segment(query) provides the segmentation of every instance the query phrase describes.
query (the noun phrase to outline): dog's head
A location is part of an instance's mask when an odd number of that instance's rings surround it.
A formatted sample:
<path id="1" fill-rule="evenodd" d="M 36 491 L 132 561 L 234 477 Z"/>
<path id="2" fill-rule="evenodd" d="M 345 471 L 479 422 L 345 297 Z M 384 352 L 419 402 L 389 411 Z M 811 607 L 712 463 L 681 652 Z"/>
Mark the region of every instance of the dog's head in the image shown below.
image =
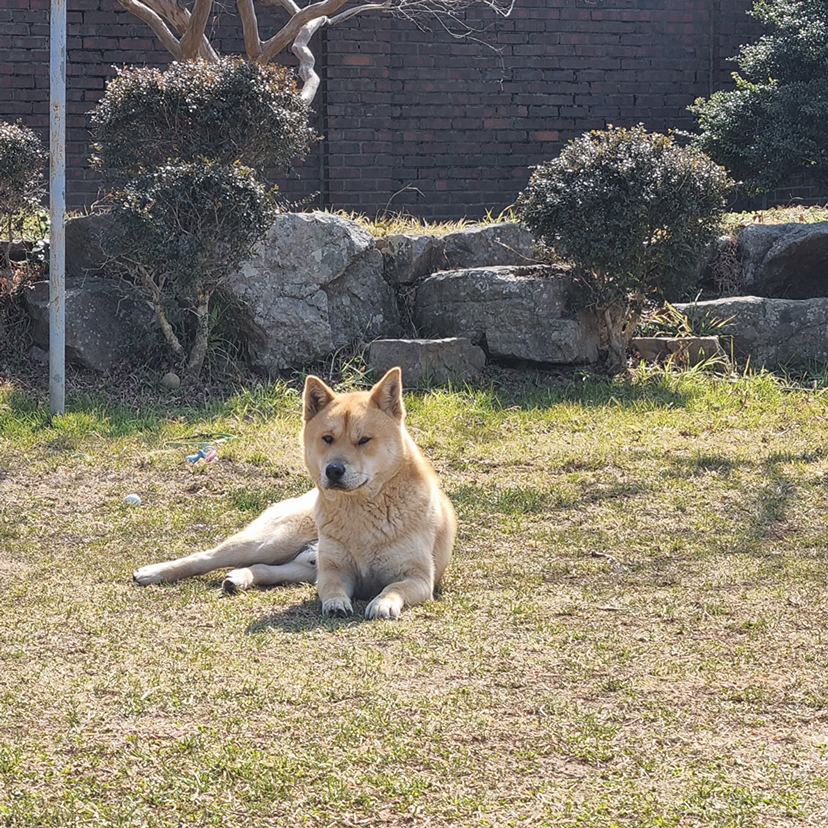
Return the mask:
<path id="1" fill-rule="evenodd" d="M 370 391 L 337 394 L 316 376 L 307 377 L 303 394 L 304 424 L 302 436 L 306 466 L 314 482 L 323 493 L 352 492 L 362 489 L 373 492 L 395 473 L 402 459 L 405 438 L 401 370 L 393 367 Z"/>

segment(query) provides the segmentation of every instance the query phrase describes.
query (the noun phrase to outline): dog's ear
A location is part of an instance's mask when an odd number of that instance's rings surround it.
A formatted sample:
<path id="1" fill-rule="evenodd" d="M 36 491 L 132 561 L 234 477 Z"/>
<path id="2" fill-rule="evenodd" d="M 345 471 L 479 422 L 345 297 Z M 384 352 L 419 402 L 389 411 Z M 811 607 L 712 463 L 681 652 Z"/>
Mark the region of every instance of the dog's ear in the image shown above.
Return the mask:
<path id="1" fill-rule="evenodd" d="M 304 421 L 308 422 L 325 408 L 334 398 L 335 394 L 322 380 L 315 376 L 309 375 L 306 379 L 304 387 L 303 398 L 303 405 Z"/>
<path id="2" fill-rule="evenodd" d="M 405 417 L 405 411 L 402 394 L 402 385 L 401 370 L 398 366 L 389 370 L 381 380 L 371 389 L 370 396 L 371 402 L 391 417 L 401 420 Z"/>

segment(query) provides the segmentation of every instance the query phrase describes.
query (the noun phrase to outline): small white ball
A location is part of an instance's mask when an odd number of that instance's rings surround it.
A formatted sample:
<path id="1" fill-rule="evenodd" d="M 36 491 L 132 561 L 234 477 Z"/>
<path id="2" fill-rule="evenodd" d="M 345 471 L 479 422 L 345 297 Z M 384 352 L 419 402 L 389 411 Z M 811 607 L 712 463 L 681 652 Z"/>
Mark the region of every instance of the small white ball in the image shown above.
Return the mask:
<path id="1" fill-rule="evenodd" d="M 142 502 L 140 497 L 136 494 L 128 494 L 124 499 L 124 503 L 128 505 L 133 505 L 140 506 Z"/>

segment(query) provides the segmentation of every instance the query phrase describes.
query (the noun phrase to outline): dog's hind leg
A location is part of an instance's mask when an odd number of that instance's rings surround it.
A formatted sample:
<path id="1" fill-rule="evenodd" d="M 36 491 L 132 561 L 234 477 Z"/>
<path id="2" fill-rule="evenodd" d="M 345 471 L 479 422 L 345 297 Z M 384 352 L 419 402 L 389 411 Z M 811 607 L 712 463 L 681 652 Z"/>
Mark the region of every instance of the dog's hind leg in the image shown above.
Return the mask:
<path id="1" fill-rule="evenodd" d="M 145 566 L 134 573 L 133 578 L 136 583 L 143 586 L 174 581 L 228 567 L 246 567 L 256 564 L 280 565 L 292 561 L 301 549 L 316 539 L 317 533 L 312 515 L 317 493 L 315 488 L 301 497 L 293 498 L 272 505 L 249 525 L 214 548 L 175 560 Z"/>
<path id="2" fill-rule="evenodd" d="M 255 564 L 249 567 L 231 570 L 227 575 L 223 583 L 223 588 L 227 593 L 232 593 L 255 586 L 264 586 L 306 583 L 316 583 L 317 573 L 316 558 L 317 544 L 313 543 L 301 551 L 293 560 L 283 564 L 275 565 Z"/>

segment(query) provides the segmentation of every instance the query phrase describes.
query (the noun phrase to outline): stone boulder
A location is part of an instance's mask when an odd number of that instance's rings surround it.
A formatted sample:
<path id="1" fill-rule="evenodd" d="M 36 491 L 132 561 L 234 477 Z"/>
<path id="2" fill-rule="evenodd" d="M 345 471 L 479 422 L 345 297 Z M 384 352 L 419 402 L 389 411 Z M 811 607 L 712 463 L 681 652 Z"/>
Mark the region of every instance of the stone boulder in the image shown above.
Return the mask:
<path id="1" fill-rule="evenodd" d="M 395 234 L 378 239 L 376 245 L 383 255 L 386 279 L 393 285 L 409 285 L 437 271 L 506 265 L 523 266 L 538 263 L 533 252 L 535 240 L 527 228 L 515 223 L 499 223 L 490 225 L 475 226 L 440 237 L 412 234 Z"/>
<path id="2" fill-rule="evenodd" d="M 469 228 L 434 239 L 436 251 L 435 270 L 454 269 L 465 269 L 498 266 L 525 266 L 539 263 L 534 255 L 534 237 L 523 225 L 515 223 L 500 223 Z"/>
<path id="3" fill-rule="evenodd" d="M 550 363 L 593 363 L 597 361 L 601 339 L 600 328 L 589 313 L 573 314 L 566 309 L 566 299 L 571 277 L 568 269 L 545 266 L 517 267 L 500 266 L 442 272 L 425 279 L 418 288 L 415 303 L 415 322 L 420 331 L 430 337 L 461 336 L 484 348 L 489 356 L 500 359 L 511 359 Z"/>
<path id="4" fill-rule="evenodd" d="M 382 255 L 385 278 L 391 285 L 410 285 L 435 271 L 436 250 L 434 237 L 427 235 L 405 234 L 393 234 L 376 240 L 376 248 Z"/>
<path id="5" fill-rule="evenodd" d="M 65 292 L 65 324 L 66 360 L 75 364 L 101 372 L 110 371 L 120 363 L 148 357 L 161 345 L 161 335 L 151 306 L 138 290 L 126 282 L 92 277 L 84 279 L 67 277 Z M 32 333 L 35 343 L 47 351 L 49 347 L 49 309 L 50 289 L 49 282 L 41 281 L 26 289 L 25 299 L 32 322 Z"/>
<path id="6" fill-rule="evenodd" d="M 255 362 L 257 367 L 270 373 L 307 365 L 354 341 L 399 334 L 400 323 L 394 291 L 383 277 L 383 260 L 370 234 L 352 221 L 322 212 L 303 214 L 285 213 L 277 218 L 264 241 L 259 244 L 253 256 L 227 284 L 226 289 L 239 305 L 243 327 L 250 332 L 256 345 Z"/>
<path id="7" fill-rule="evenodd" d="M 828 297 L 828 222 L 814 224 L 750 225 L 744 228 L 739 236 L 739 247 L 744 269 L 744 289 L 749 294 L 774 298 L 803 299 Z"/>
<path id="8" fill-rule="evenodd" d="M 103 273 L 110 258 L 106 252 L 107 240 L 114 226 L 114 219 L 110 213 L 99 213 L 66 219 L 65 228 L 65 267 L 67 277 L 83 277 L 89 275 L 99 276 Z"/>
<path id="9" fill-rule="evenodd" d="M 828 362 L 828 298 L 818 298 L 807 300 L 794 300 L 747 296 L 675 305 L 676 309 L 690 318 L 706 317 L 727 322 L 719 331 L 719 337 L 726 342 L 730 338 L 736 356 L 742 359 L 750 358 L 751 366 L 773 368 L 780 364 L 799 364 L 809 361 Z"/>
<path id="10" fill-rule="evenodd" d="M 381 374 L 398 365 L 402 370 L 405 387 L 416 387 L 427 383 L 444 384 L 450 380 L 461 381 L 478 373 L 485 367 L 486 359 L 484 351 L 467 339 L 457 337 L 431 340 L 415 339 L 377 339 L 369 345 L 366 364 Z"/>

